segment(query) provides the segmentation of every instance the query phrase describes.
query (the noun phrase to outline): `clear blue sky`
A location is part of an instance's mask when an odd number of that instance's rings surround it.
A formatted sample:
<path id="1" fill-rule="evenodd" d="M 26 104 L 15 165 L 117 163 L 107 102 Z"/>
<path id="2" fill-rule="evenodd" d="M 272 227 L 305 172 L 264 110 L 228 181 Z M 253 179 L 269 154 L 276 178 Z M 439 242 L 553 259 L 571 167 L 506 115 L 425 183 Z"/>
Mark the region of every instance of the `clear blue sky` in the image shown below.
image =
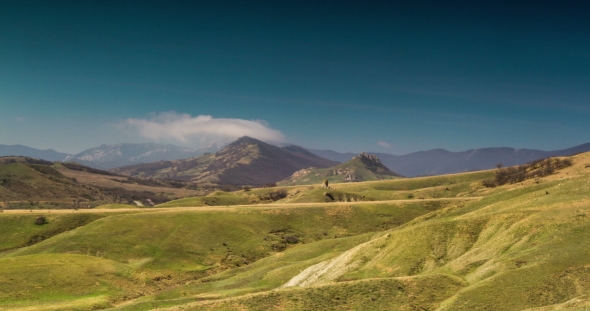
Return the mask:
<path id="1" fill-rule="evenodd" d="M 156 141 L 193 147 L 243 134 L 294 143 L 305 147 L 341 151 L 374 151 L 398 154 L 437 148 L 456 151 L 482 147 L 504 146 L 553 150 L 590 142 L 590 8 L 582 1 L 513 1 L 507 4 L 496 1 L 403 1 L 208 1 L 21 1 L 0 1 L 0 144 L 19 144 L 73 153 L 105 143 Z"/>

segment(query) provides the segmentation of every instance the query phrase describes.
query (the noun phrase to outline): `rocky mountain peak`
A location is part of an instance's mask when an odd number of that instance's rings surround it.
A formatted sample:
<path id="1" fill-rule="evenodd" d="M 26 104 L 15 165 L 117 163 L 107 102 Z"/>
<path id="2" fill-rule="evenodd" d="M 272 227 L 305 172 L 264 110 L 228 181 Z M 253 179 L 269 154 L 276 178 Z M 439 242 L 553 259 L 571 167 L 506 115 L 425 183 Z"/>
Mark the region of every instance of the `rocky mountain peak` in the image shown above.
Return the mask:
<path id="1" fill-rule="evenodd" d="M 363 152 L 358 155 L 353 157 L 352 160 L 359 159 L 367 168 L 368 169 L 375 173 L 386 174 L 396 174 L 388 169 L 385 165 L 383 165 L 381 161 L 377 156 L 369 154 Z"/>
<path id="2" fill-rule="evenodd" d="M 362 159 L 360 160 L 364 163 L 367 162 L 371 162 L 382 165 L 382 164 L 380 160 L 377 156 L 365 153 L 366 152 L 363 152 L 358 155 L 353 157 L 352 159 Z"/>

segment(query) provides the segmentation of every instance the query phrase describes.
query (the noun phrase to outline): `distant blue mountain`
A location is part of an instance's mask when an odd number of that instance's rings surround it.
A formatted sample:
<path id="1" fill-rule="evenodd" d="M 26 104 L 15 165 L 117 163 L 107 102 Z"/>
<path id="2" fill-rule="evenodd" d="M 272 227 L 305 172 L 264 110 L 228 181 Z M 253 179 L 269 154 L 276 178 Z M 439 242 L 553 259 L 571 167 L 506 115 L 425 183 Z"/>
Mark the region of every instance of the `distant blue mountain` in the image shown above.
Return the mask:
<path id="1" fill-rule="evenodd" d="M 109 169 L 124 166 L 143 163 L 156 162 L 162 160 L 174 160 L 190 158 L 199 156 L 206 152 L 214 152 L 219 150 L 219 146 L 213 146 L 207 149 L 198 150 L 170 145 L 147 143 L 134 144 L 130 143 L 125 144 L 107 145 L 91 148 L 74 155 L 58 152 L 54 150 L 42 150 L 20 145 L 0 145 L 0 156 L 23 156 L 51 161 L 74 161 L 87 166 L 102 169 Z"/>
<path id="2" fill-rule="evenodd" d="M 525 149 L 517 149 L 504 147 L 500 148 L 487 148 L 475 149 L 459 152 L 452 152 L 442 149 L 437 149 L 426 151 L 415 152 L 404 155 L 395 155 L 383 153 L 377 153 L 367 152 L 370 154 L 376 155 L 382 162 L 386 166 L 391 170 L 408 177 L 428 175 L 438 175 L 470 171 L 490 169 L 494 168 L 496 164 L 501 163 L 505 166 L 510 166 L 523 164 L 535 160 L 555 156 L 565 156 L 590 151 L 590 143 L 585 144 L 562 150 L 548 151 Z M 351 153 L 340 153 L 330 150 L 319 150 L 309 149 L 312 153 L 331 160 L 342 162 L 348 161 L 357 154 Z"/>
<path id="3" fill-rule="evenodd" d="M 176 160 L 196 157 L 202 155 L 205 151 L 188 148 L 167 144 L 144 143 L 138 144 L 125 143 L 113 145 L 102 145 L 98 147 L 88 149 L 75 155 L 70 156 L 65 160 L 70 161 L 74 161 L 84 165 L 104 169 L 109 169 L 124 166 L 161 161 Z"/>

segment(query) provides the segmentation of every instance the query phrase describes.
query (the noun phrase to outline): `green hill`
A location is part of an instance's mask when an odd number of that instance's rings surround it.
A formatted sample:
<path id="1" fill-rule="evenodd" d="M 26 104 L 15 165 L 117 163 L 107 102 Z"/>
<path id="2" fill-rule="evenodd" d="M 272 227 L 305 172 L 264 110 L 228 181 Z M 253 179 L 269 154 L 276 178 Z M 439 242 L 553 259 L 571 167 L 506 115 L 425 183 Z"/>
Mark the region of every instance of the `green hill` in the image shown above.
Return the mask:
<path id="1" fill-rule="evenodd" d="M 581 310 L 590 307 L 590 246 L 587 242 L 590 237 L 590 153 L 571 157 L 572 166 L 558 168 L 545 176 L 534 175 L 533 169 L 522 168 L 526 179 L 489 188 L 483 184 L 499 173 L 506 174 L 509 169 L 430 177 L 334 184 L 332 189 L 304 185 L 214 194 L 172 204 L 165 208 L 139 209 L 109 209 L 82 211 L 8 211 L 0 214 L 0 224 L 10 224 L 1 234 L 10 236 L 0 253 L 0 308 L 15 310 L 81 310 L 109 308 L 113 310 L 263 310 L 274 309 L 297 310 Z M 353 200 L 326 201 L 326 191 L 336 195 L 362 197 L 373 201 Z M 252 198 L 266 197 L 276 190 L 285 190 L 287 196 L 274 200 L 251 202 Z M 50 223 L 38 226 L 33 222 L 38 215 L 46 215 Z M 212 199 L 224 204 L 207 205 Z M 30 239 L 44 233 L 44 239 Z"/>
<path id="2" fill-rule="evenodd" d="M 277 183 L 280 185 L 292 185 L 321 184 L 323 180 L 327 180 L 331 183 L 354 182 L 379 180 L 399 178 L 403 176 L 391 171 L 381 163 L 377 156 L 361 153 L 345 163 L 329 168 L 308 168 L 297 171 L 287 179 Z"/>

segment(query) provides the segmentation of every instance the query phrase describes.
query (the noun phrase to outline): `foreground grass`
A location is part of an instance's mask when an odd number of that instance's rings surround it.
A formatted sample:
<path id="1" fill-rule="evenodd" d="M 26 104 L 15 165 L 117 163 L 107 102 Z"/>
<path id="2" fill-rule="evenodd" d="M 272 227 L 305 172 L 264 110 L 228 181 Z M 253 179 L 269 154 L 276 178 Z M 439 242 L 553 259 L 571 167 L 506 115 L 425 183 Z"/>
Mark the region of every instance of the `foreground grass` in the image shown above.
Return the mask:
<path id="1" fill-rule="evenodd" d="M 126 265 L 110 260 L 95 257 L 67 254 L 43 254 L 0 259 L 0 306 L 11 310 L 22 308 L 45 309 L 61 305 L 69 309 L 86 310 L 94 308 L 104 308 L 112 305 L 110 301 L 123 298 L 136 287 L 131 277 L 132 270 Z"/>
<path id="2" fill-rule="evenodd" d="M 4 213 L 0 214 L 0 249 L 0 254 L 5 251 L 24 247 L 32 245 L 65 232 L 81 227 L 106 216 L 106 215 L 98 213 L 90 214 L 86 213 L 66 214 L 60 214 L 47 212 L 35 213 L 13 214 Z M 47 223 L 42 225 L 35 224 L 37 217 L 44 217 Z"/>

